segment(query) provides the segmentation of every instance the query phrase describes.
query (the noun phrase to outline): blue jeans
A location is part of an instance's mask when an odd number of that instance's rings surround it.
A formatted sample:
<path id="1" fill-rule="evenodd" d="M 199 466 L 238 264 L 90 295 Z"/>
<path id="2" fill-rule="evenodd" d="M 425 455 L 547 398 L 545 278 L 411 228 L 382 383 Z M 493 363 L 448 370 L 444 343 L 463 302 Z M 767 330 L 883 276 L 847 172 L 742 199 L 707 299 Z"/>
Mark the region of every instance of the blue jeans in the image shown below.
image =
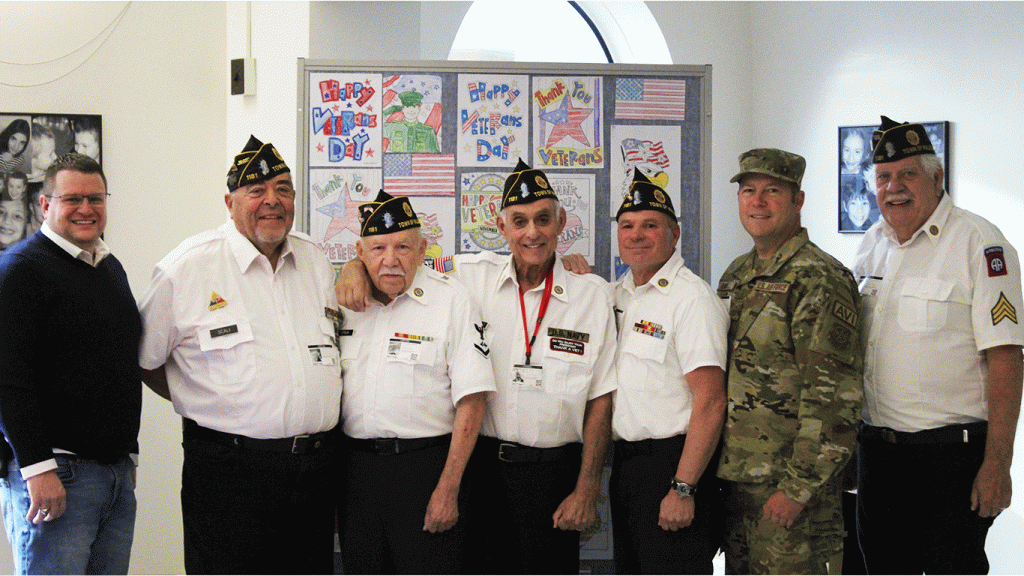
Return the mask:
<path id="1" fill-rule="evenodd" d="M 128 458 L 111 465 L 69 456 L 56 455 L 57 473 L 64 486 L 67 496 L 67 511 L 56 520 L 34 524 L 25 520 L 30 504 L 27 487 L 16 462 L 12 462 L 8 476 L 0 482 L 1 503 L 8 538 L 12 546 L 16 574 L 127 574 L 133 537 L 136 511 L 134 488 L 134 463 Z"/>

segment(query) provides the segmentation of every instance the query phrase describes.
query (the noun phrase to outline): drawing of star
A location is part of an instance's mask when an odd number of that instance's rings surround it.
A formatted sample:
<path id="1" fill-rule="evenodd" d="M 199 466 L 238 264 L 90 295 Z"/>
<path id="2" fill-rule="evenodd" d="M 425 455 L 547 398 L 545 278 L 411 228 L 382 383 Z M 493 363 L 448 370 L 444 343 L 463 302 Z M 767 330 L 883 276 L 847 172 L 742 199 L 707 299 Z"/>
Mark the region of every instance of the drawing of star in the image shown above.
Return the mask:
<path id="1" fill-rule="evenodd" d="M 367 106 L 367 111 L 370 112 L 374 111 L 373 110 L 372 104 Z"/>
<path id="2" fill-rule="evenodd" d="M 470 184 L 470 180 L 468 177 L 464 177 L 463 180 L 463 184 L 464 186 L 468 186 Z"/>
<path id="3" fill-rule="evenodd" d="M 570 97 L 567 93 L 557 110 L 551 111 L 541 111 L 539 115 L 541 119 L 554 125 L 545 145 L 549 147 L 557 143 L 564 138 L 570 137 L 587 147 L 591 146 L 580 125 L 594 110 L 575 108 L 570 101 Z"/>
<path id="4" fill-rule="evenodd" d="M 347 108 L 351 109 L 353 105 L 352 102 L 348 102 L 347 104 Z"/>
<path id="5" fill-rule="evenodd" d="M 374 154 L 374 150 L 371 148 L 367 147 L 365 150 L 365 154 L 367 158 L 372 158 Z"/>
<path id="6" fill-rule="evenodd" d="M 336 103 L 333 107 L 332 105 L 332 109 L 336 114 L 339 110 L 339 107 Z"/>
<path id="7" fill-rule="evenodd" d="M 351 230 L 354 234 L 359 235 L 361 231 L 358 215 L 358 202 L 353 202 L 347 205 L 344 199 L 347 195 L 348 186 L 346 185 L 344 190 L 340 191 L 337 200 L 331 204 L 327 204 L 317 208 L 317 211 L 333 218 L 326 229 L 323 242 L 327 242 L 331 238 L 346 229 Z"/>
<path id="8" fill-rule="evenodd" d="M 323 143 L 318 143 L 317 146 L 317 151 L 319 152 L 323 152 L 324 150 L 324 148 Z"/>

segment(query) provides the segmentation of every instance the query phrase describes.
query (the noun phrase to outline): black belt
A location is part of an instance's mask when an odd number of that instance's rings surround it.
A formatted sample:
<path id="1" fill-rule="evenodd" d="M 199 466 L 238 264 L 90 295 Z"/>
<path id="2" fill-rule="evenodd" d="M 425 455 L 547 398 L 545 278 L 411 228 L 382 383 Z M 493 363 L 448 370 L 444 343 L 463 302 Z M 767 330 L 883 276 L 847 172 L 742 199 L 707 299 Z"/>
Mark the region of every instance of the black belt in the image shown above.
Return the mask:
<path id="1" fill-rule="evenodd" d="M 495 454 L 500 461 L 512 463 L 535 463 L 556 462 L 579 456 L 583 446 L 579 443 L 571 443 L 556 447 L 546 448 L 529 447 L 515 442 L 506 442 L 488 437 L 481 437 L 478 441 L 485 452 Z"/>
<path id="2" fill-rule="evenodd" d="M 258 439 L 236 434 L 226 433 L 203 427 L 190 419 L 184 419 L 184 432 L 185 436 L 218 444 L 248 450 L 297 454 L 310 454 L 315 453 L 328 446 L 331 431 L 300 435 L 288 438 L 272 439 Z"/>
<path id="3" fill-rule="evenodd" d="M 686 437 L 685 433 L 676 436 L 660 439 L 647 439 L 635 441 L 618 440 L 614 442 L 615 453 L 616 457 L 627 458 L 644 455 L 666 455 L 678 458 L 683 448 Z"/>
<path id="4" fill-rule="evenodd" d="M 346 437 L 347 446 L 353 450 L 374 453 L 378 455 L 394 455 L 450 443 L 451 434 L 441 435 L 442 436 L 409 439 L 393 438 L 359 439 Z"/>
<path id="5" fill-rule="evenodd" d="M 860 433 L 860 440 L 881 440 L 891 444 L 946 444 L 984 442 L 987 434 L 987 422 L 951 425 L 917 432 L 903 432 L 894 430 L 890 428 L 873 426 L 862 423 Z"/>

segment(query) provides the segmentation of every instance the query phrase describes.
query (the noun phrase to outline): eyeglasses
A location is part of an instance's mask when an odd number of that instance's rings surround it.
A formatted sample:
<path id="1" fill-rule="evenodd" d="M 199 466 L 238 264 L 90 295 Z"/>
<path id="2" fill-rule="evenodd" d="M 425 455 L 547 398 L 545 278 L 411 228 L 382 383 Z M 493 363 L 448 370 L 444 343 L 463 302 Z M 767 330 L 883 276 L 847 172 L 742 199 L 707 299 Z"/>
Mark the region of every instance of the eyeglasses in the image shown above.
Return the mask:
<path id="1" fill-rule="evenodd" d="M 73 207 L 81 206 L 84 201 L 88 201 L 89 206 L 96 207 L 105 205 L 109 193 L 98 193 L 85 196 L 81 195 L 50 195 L 49 198 L 59 198 L 63 205 Z"/>
<path id="2" fill-rule="evenodd" d="M 249 198 L 256 199 L 262 199 L 267 193 L 270 187 L 256 185 L 255 186 L 251 186 L 246 189 L 237 189 L 236 191 L 245 193 L 243 194 Z M 290 186 L 279 186 L 273 189 L 277 197 L 287 199 L 293 199 L 296 195 L 296 190 Z"/>

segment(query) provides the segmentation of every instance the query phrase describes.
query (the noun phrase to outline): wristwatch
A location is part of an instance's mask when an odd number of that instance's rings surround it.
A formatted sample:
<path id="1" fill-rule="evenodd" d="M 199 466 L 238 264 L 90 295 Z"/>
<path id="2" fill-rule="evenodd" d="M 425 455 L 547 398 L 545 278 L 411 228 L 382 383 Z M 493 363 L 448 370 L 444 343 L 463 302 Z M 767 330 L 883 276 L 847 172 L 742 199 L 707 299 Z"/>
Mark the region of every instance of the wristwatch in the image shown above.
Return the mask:
<path id="1" fill-rule="evenodd" d="M 692 496 L 696 493 L 697 487 L 689 484 L 677 478 L 673 477 L 670 482 L 670 486 L 677 494 L 681 498 Z"/>

